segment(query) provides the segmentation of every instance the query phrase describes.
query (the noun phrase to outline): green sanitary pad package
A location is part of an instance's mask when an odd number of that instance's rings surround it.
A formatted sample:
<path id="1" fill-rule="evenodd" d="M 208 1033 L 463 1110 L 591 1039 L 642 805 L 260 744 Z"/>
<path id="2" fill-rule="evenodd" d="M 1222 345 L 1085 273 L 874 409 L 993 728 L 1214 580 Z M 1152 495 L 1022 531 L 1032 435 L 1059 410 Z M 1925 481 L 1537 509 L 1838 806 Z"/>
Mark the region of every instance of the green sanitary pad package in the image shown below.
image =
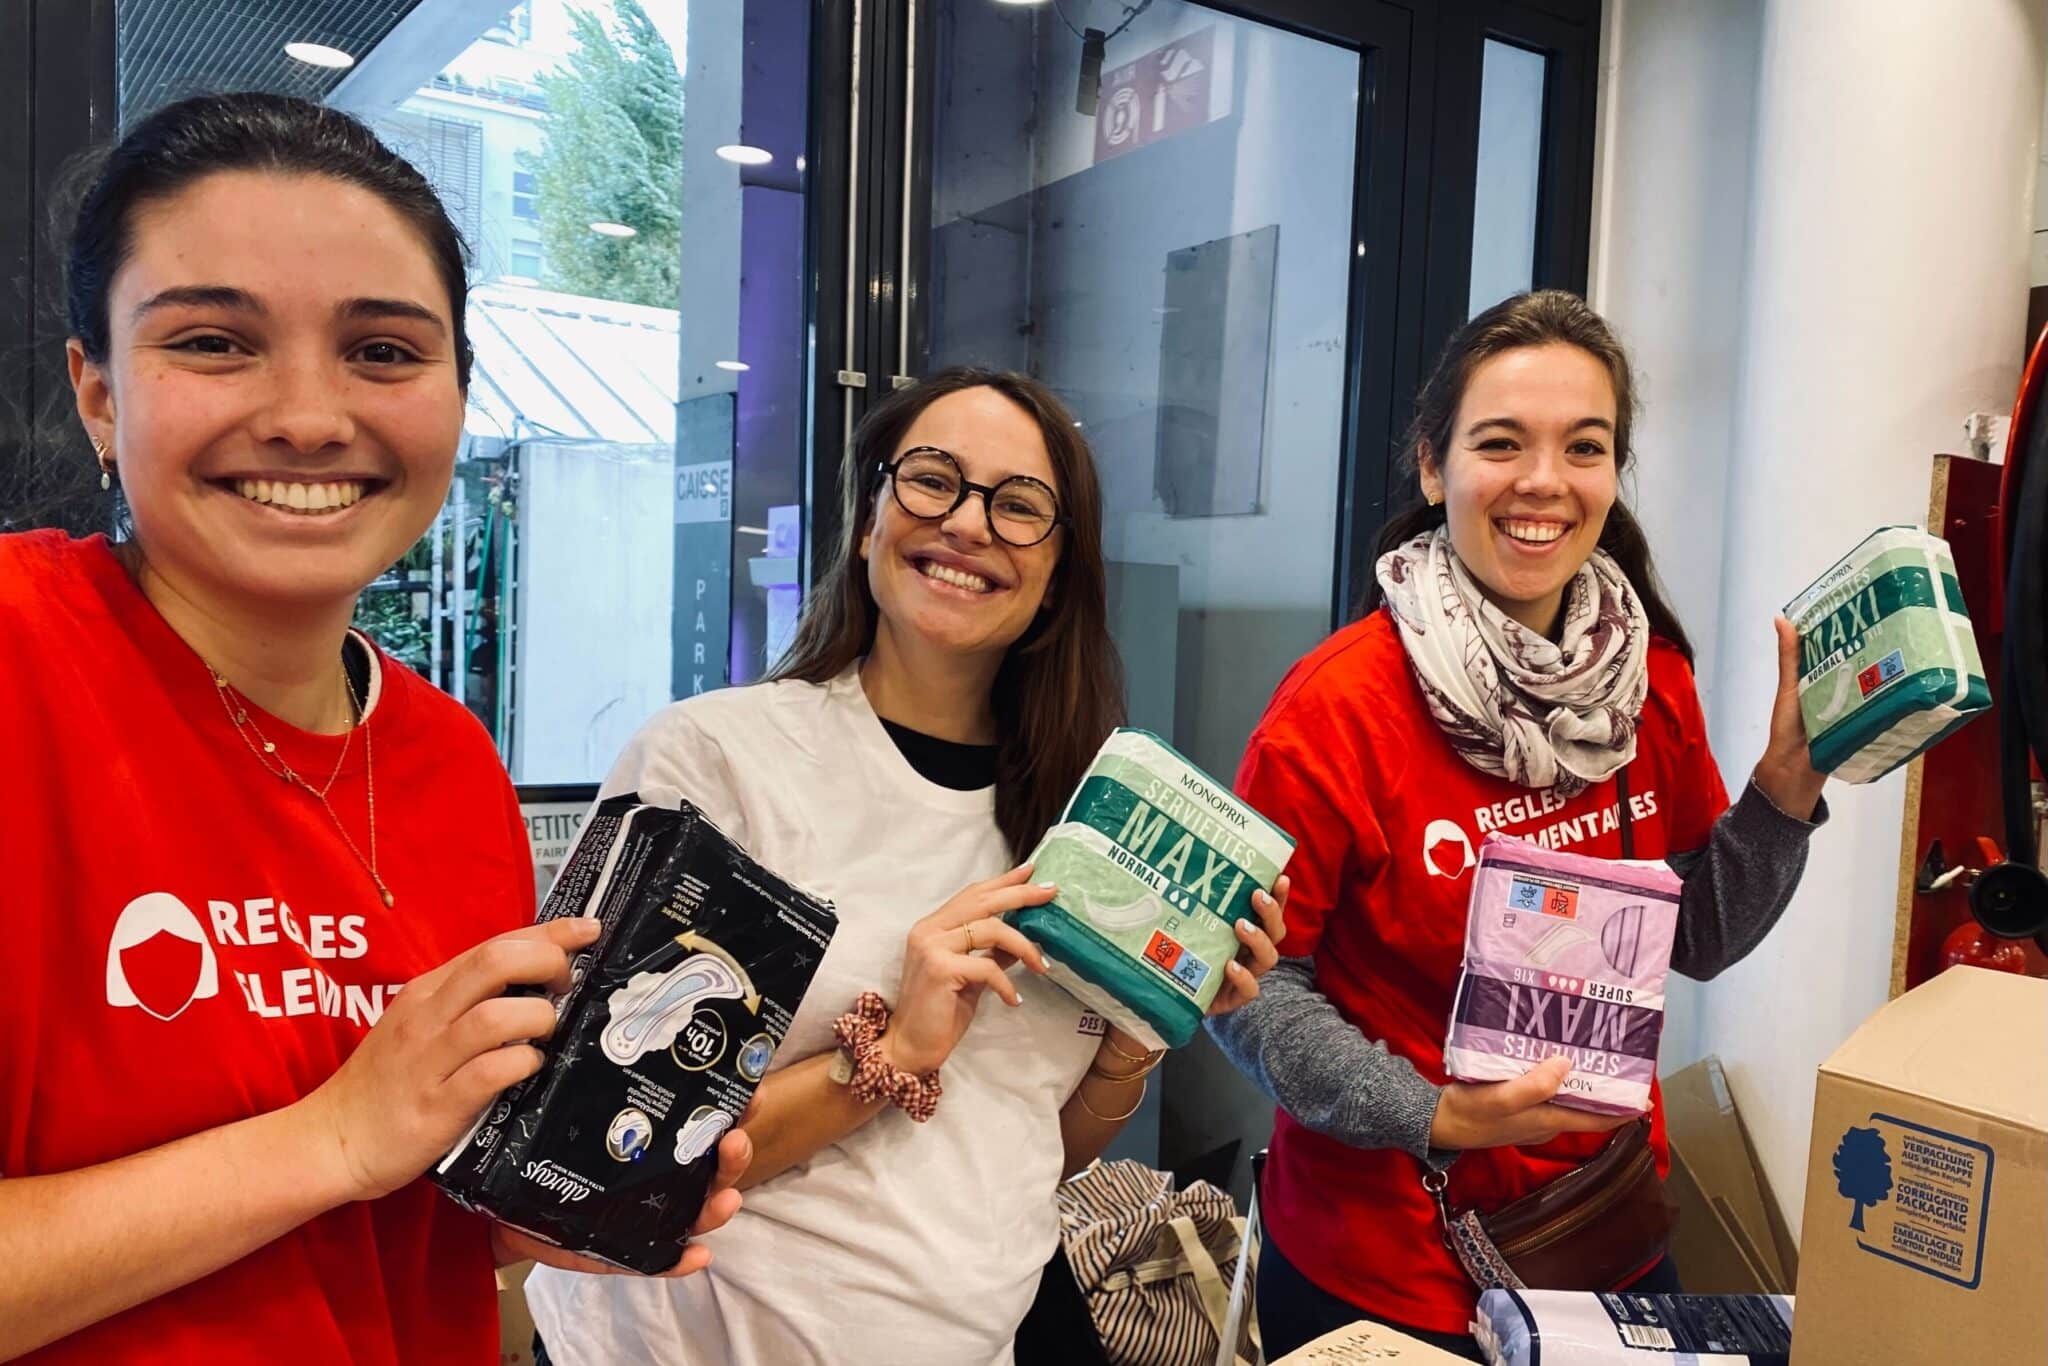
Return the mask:
<path id="1" fill-rule="evenodd" d="M 1225 967 L 1240 951 L 1234 922 L 1257 917 L 1250 900 L 1258 889 L 1270 892 L 1295 847 L 1293 840 L 1159 738 L 1145 730 L 1117 729 L 1103 745 L 1066 809 L 1033 853 L 1034 880 L 1056 883 L 1059 893 L 1051 903 L 1012 914 L 1012 922 L 1045 951 L 1053 981 L 1150 1048 L 1177 1047 L 1189 1042 L 1223 983 Z"/>
<path id="2" fill-rule="evenodd" d="M 1990 704 L 1990 693 L 1948 545 L 1939 538 L 1912 527 L 1886 527 L 1872 534 L 1785 608 L 1800 637 L 1800 699 L 1814 766 L 1852 784 L 1873 782 L 1945 738 Z"/>

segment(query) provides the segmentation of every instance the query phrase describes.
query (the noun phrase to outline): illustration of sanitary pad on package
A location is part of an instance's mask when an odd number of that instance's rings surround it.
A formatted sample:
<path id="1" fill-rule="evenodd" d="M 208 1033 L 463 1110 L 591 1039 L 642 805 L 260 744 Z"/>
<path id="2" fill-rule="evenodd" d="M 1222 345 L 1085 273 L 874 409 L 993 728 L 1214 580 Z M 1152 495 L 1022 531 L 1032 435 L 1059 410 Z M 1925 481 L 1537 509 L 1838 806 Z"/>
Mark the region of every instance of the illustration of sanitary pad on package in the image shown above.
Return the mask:
<path id="1" fill-rule="evenodd" d="M 1949 547 L 1942 539 L 1911 527 L 1890 527 L 1874 532 L 1784 609 L 1800 636 L 1800 700 L 1814 767 L 1851 783 L 1873 782 L 1942 740 L 1990 705 L 1990 692 Z"/>
<path id="2" fill-rule="evenodd" d="M 1292 853 L 1293 840 L 1155 735 L 1127 727 L 1111 733 L 1065 810 L 1033 854 L 1034 878 L 1058 885 L 1055 901 L 1009 918 L 1046 953 L 1051 979 L 1150 1048 L 1178 1047 L 1189 1041 L 1222 986 L 1225 967 L 1239 952 L 1234 922 L 1257 917 L 1250 900 L 1256 890 L 1270 891 Z"/>
<path id="3" fill-rule="evenodd" d="M 572 966 L 572 987 L 556 1002 L 559 1023 L 541 1073 L 502 1094 L 431 1176 L 455 1200 L 563 1247 L 649 1274 L 673 1267 L 715 1175 L 716 1148 L 766 1072 L 837 926 L 832 908 L 762 868 L 693 808 L 648 805 L 629 795 L 600 803 L 548 895 L 539 919 L 589 913 L 604 922 L 602 936 Z"/>
<path id="4" fill-rule="evenodd" d="M 1661 1038 L 1666 982 L 1674 944 L 1681 880 L 1663 863 L 1610 861 L 1549 850 L 1527 842 L 1492 834 L 1481 848 L 1470 899 L 1464 960 L 1443 1057 L 1448 1075 L 1464 1081 L 1499 1081 L 1521 1075 L 1552 1056 L 1567 1056 L 1574 1066 L 1556 1103 L 1599 1113 L 1630 1114 L 1646 1111 Z"/>

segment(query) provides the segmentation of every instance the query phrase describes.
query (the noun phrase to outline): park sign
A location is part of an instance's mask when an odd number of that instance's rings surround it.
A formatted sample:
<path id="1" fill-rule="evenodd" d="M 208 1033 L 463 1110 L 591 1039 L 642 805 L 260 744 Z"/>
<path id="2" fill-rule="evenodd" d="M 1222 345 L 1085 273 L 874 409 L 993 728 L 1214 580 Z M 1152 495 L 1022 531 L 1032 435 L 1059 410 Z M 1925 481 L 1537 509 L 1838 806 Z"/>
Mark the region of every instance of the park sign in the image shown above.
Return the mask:
<path id="1" fill-rule="evenodd" d="M 1798 1277 L 1792 1365 L 2048 1362 L 2048 1028 L 2048 981 L 1972 967 L 1954 967 L 1880 1009 L 1821 1066 L 1817 1086 Z"/>

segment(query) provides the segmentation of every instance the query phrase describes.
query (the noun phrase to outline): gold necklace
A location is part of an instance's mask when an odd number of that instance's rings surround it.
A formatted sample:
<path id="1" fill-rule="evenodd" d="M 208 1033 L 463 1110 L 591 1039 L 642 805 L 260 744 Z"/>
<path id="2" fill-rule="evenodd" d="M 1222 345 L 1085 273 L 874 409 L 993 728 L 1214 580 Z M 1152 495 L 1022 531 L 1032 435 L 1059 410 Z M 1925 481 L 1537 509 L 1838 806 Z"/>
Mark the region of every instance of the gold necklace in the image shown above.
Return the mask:
<path id="1" fill-rule="evenodd" d="M 305 791 L 320 803 L 349 851 L 367 871 L 387 909 L 395 905 L 395 898 L 379 874 L 377 860 L 373 737 L 368 728 L 364 705 L 344 664 L 344 682 L 352 707 L 352 723 L 344 735 L 343 747 L 326 782 L 317 789 L 288 763 L 264 733 L 222 674 L 208 666 L 210 677 L 233 726 L 259 764 L 274 776 Z M 363 729 L 365 744 L 369 855 L 366 859 L 327 798 L 338 778 L 356 729 Z"/>

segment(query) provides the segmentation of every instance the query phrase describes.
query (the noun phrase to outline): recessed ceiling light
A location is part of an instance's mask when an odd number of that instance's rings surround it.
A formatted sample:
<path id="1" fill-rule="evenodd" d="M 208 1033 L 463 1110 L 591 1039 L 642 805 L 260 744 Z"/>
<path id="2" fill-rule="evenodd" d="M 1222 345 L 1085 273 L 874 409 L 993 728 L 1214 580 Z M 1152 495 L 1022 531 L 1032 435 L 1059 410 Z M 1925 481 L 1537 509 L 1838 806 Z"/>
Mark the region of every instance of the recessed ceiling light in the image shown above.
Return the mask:
<path id="1" fill-rule="evenodd" d="M 351 54 L 333 47 L 312 42 L 294 41 L 286 44 L 284 50 L 289 57 L 311 65 L 332 69 L 346 69 L 355 65 L 355 59 Z"/>
<path id="2" fill-rule="evenodd" d="M 997 4 L 1006 6 L 1023 7 L 1043 3 L 1043 0 L 994 0 Z"/>
<path id="3" fill-rule="evenodd" d="M 714 363 L 718 369 L 733 372 L 746 372 L 750 368 L 748 364 L 737 360 L 720 360 Z"/>
<path id="4" fill-rule="evenodd" d="M 637 229 L 622 223 L 600 220 L 593 221 L 588 225 L 591 231 L 602 236 L 619 239 L 631 238 L 637 235 Z"/>
<path id="5" fill-rule="evenodd" d="M 715 154 L 720 158 L 732 163 L 744 166 L 755 166 L 769 164 L 773 159 L 773 154 L 764 149 L 744 144 L 734 143 L 715 148 Z"/>

